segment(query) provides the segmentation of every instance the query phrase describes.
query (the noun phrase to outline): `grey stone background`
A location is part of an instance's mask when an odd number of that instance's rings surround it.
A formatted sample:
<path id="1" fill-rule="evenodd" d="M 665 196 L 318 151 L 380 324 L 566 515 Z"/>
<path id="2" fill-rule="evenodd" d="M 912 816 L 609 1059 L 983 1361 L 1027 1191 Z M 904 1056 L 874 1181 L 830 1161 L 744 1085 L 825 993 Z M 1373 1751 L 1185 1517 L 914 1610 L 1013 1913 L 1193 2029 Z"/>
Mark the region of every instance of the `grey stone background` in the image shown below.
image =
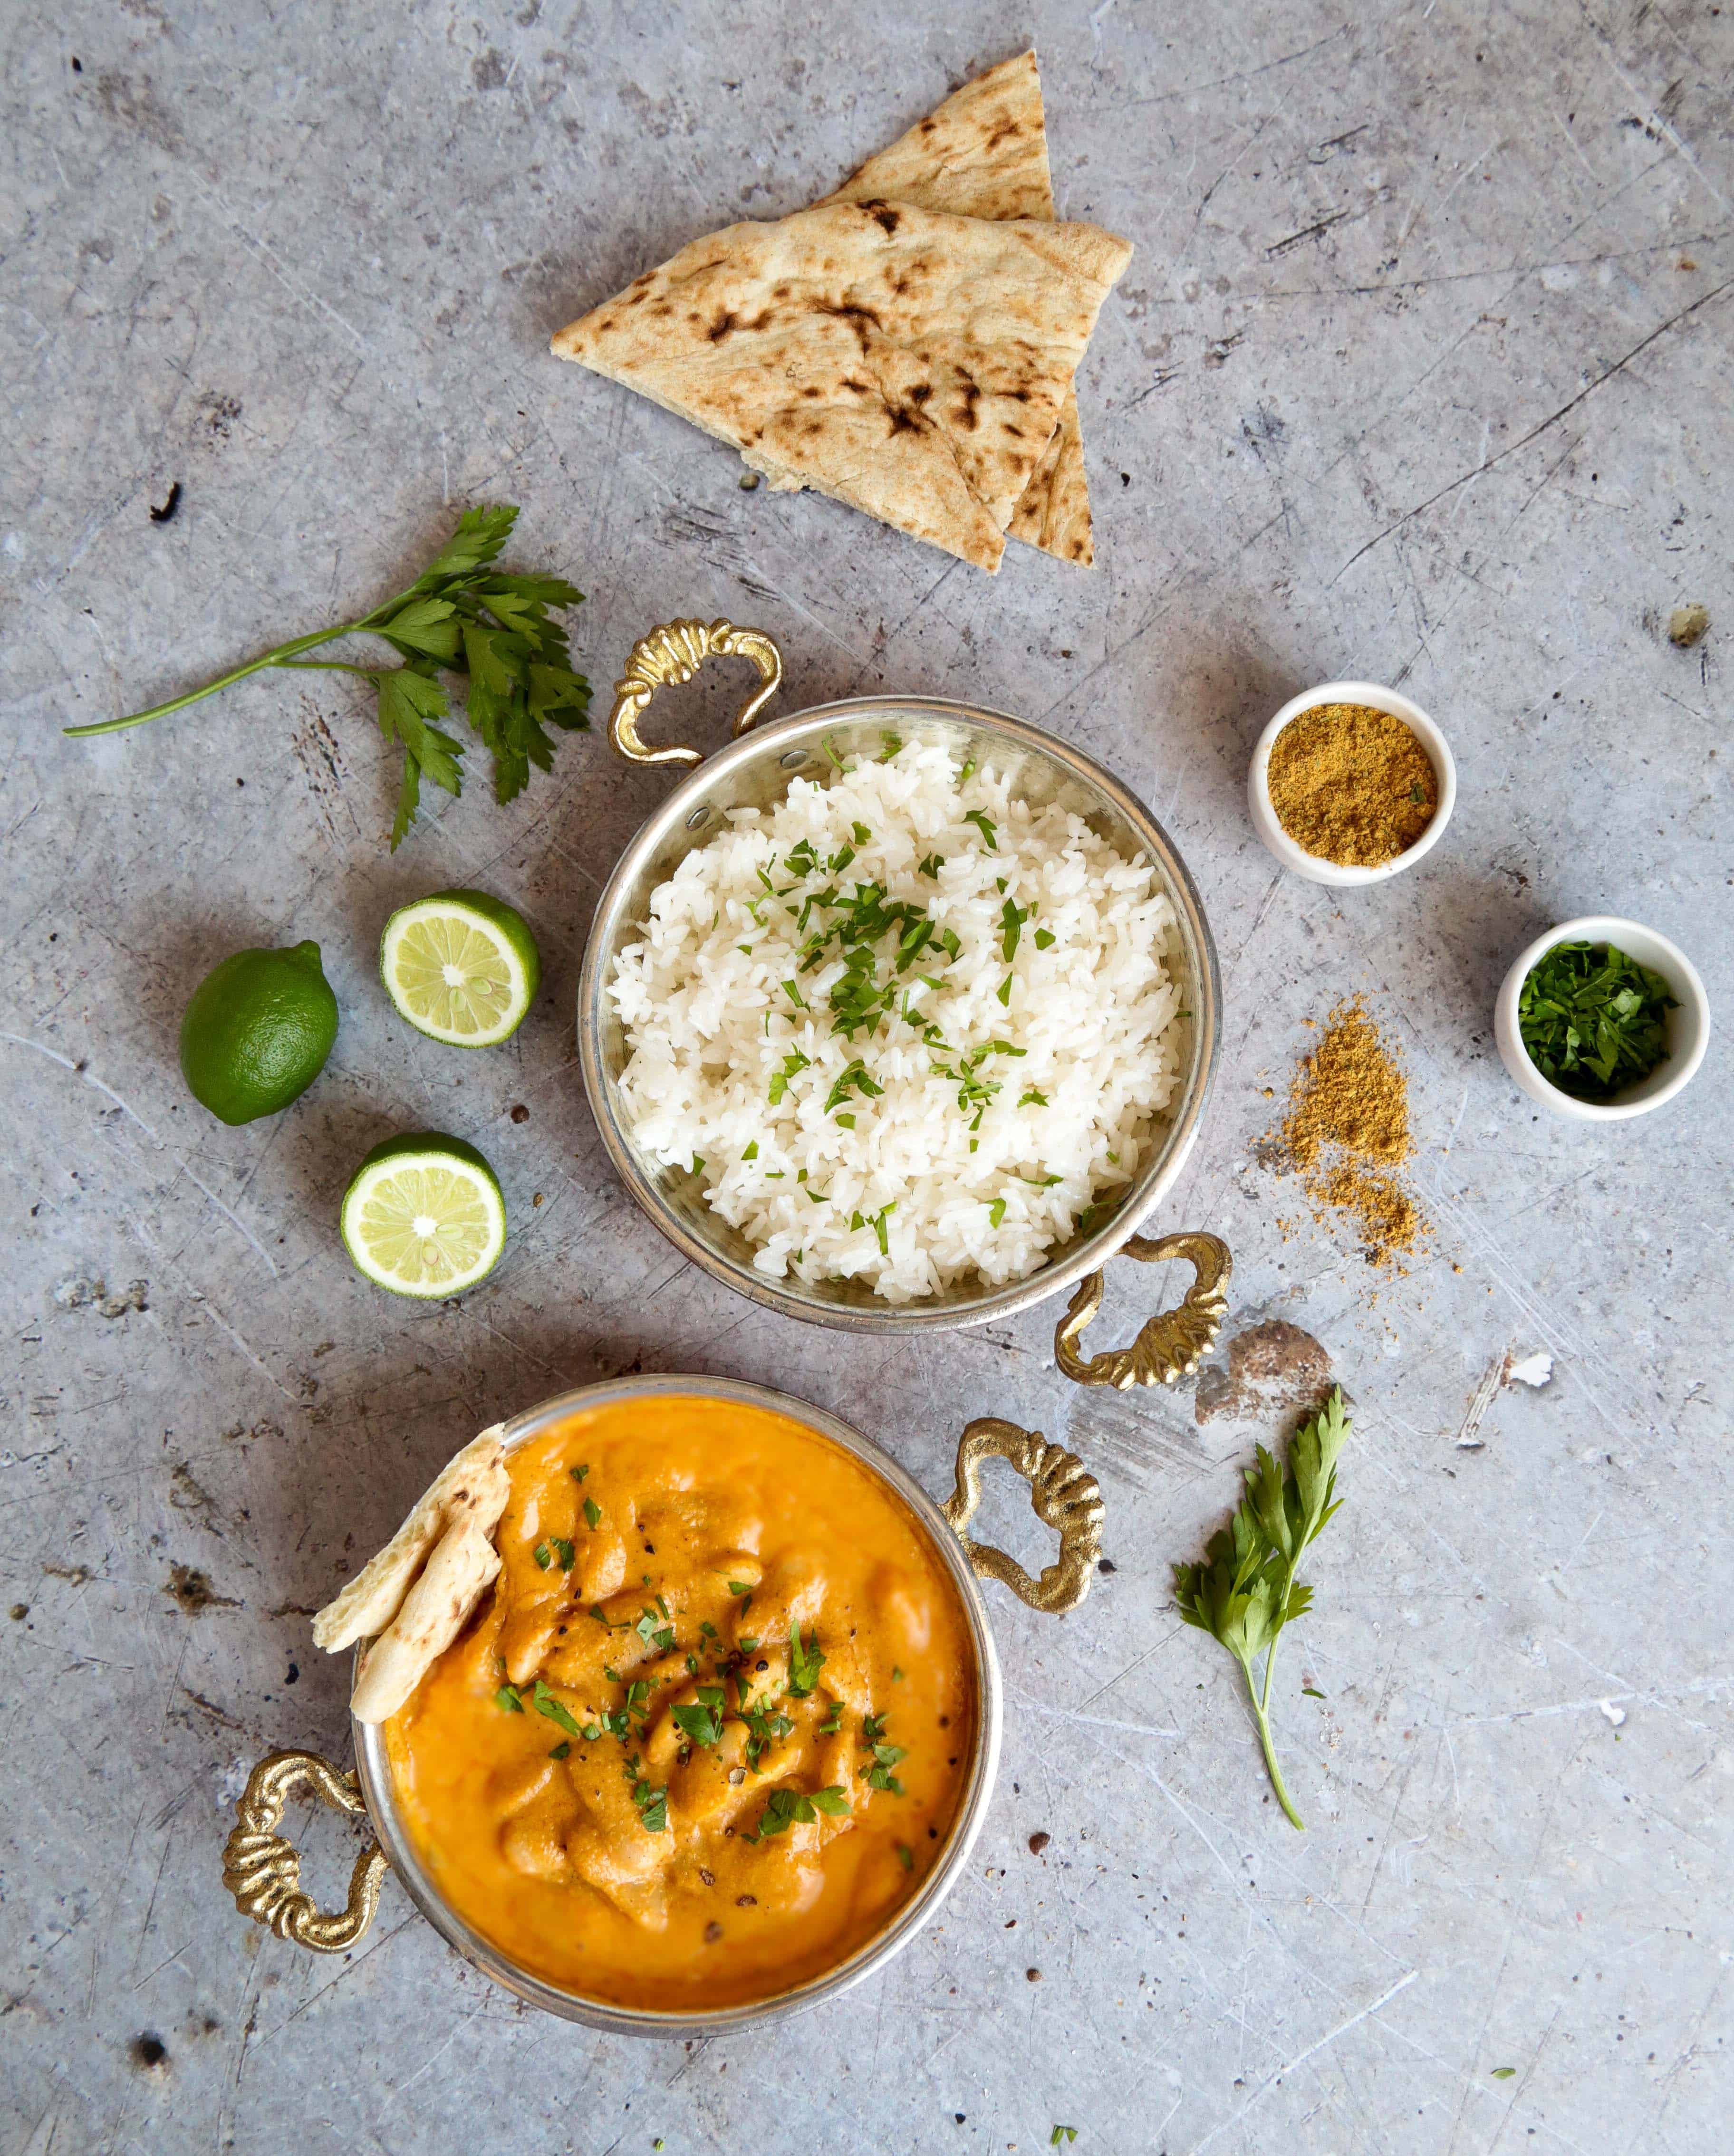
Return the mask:
<path id="1" fill-rule="evenodd" d="M 4 10 L 5 1449 L 0 1452 L 0 2151 L 1032 2151 L 1075 2123 L 1078 2152 L 1707 2152 L 1728 2145 L 1731 2022 L 1727 1060 L 1720 1040 L 1687 1097 L 1654 1118 L 1600 1131 L 1539 1118 L 1505 1079 L 1490 1041 L 1495 984 L 1550 921 L 1607 906 L 1671 933 L 1696 957 L 1717 1012 L 1731 1011 L 1726 645 L 1731 578 L 1734 8 L 1600 0 L 856 8 L 23 4 Z M 383 845 L 394 780 L 368 711 L 337 677 L 280 676 L 142 733 L 64 742 L 60 725 L 153 701 L 265 644 L 375 601 L 419 566 L 461 504 L 524 504 L 517 560 L 572 572 L 589 593 L 574 643 L 605 690 L 643 629 L 677 613 L 727 613 L 774 631 L 789 658 L 785 710 L 862 687 L 973 697 L 1048 725 L 1122 774 L 1174 833 L 1204 891 L 1227 1008 L 1212 1117 L 1168 1224 L 1207 1225 L 1237 1264 L 1229 1334 L 1205 1383 L 1123 1400 L 1070 1388 L 1051 1363 L 1052 1311 L 915 1348 L 848 1345 L 750 1310 L 687 1269 L 629 1207 L 584 1104 L 570 1019 L 587 919 L 601 879 L 665 781 L 613 767 L 596 737 L 569 742 L 553 775 L 503 811 L 476 772 L 394 857 Z M 1063 1625 L 995 1599 L 1008 1683 L 1006 1767 L 973 1871 L 940 1923 L 877 1981 L 785 2030 L 666 2046 L 601 2038 L 523 2011 L 448 1953 L 388 1882 L 371 1936 L 350 1958 L 320 1961 L 248 1929 L 220 1887 L 218 1854 L 247 1766 L 267 1747 L 343 1753 L 345 1673 L 310 1647 L 306 1616 L 484 1421 L 603 1371 L 720 1370 L 821 1401 L 942 1486 L 959 1425 L 996 1410 L 1065 1439 L 1100 1472 L 1115 1570 Z M 702 230 L 795 208 L 927 110 L 963 76 L 1035 38 L 1061 209 L 1129 235 L 1139 249 L 1079 379 L 1102 565 L 1093 576 L 1014 548 L 993 581 L 819 499 L 742 492 L 736 459 L 649 404 L 546 353 L 548 332 Z M 1454 827 L 1422 872 L 1340 903 L 1274 870 L 1243 807 L 1247 755 L 1272 709 L 1299 685 L 1356 674 L 1403 685 L 1454 740 L 1464 787 Z M 1290 1638 L 1276 1710 L 1304 1837 L 1268 1801 L 1236 1671 L 1168 1599 L 1171 1559 L 1193 1553 L 1327 1361 L 1358 1407 L 1346 1507 L 1316 1553 L 1317 1612 Z M 1434 1235 L 1407 1276 L 1376 1274 L 1261 1160 L 1262 1138 L 1320 1017 L 1365 991 L 1413 1084 L 1418 1186 Z M 334 1233 L 337 1200 L 376 1139 L 407 1126 L 470 1137 L 495 1162 L 515 1221 L 497 1276 L 456 1307 L 400 1306 L 350 1271 Z M 321 1083 L 288 1115 L 229 1131 L 183 1091 L 173 1037 L 186 997 L 232 947 L 316 937 L 344 1009 Z M 507 1050 L 444 1051 L 393 1021 L 374 941 L 388 910 L 453 881 L 481 883 L 531 918 L 548 961 L 538 1009 Z M 352 1830 L 305 1824 L 310 1871 L 339 1891 Z M 988 1526 L 1028 1552 L 1036 1530 L 1005 1488 Z M 1497 1383 L 1500 1358 L 1556 1358 L 1549 1385 Z M 1690 651 L 1665 634 L 1670 610 L 1706 605 L 1708 638 Z M 733 684 L 688 691 L 687 716 L 720 726 Z"/>

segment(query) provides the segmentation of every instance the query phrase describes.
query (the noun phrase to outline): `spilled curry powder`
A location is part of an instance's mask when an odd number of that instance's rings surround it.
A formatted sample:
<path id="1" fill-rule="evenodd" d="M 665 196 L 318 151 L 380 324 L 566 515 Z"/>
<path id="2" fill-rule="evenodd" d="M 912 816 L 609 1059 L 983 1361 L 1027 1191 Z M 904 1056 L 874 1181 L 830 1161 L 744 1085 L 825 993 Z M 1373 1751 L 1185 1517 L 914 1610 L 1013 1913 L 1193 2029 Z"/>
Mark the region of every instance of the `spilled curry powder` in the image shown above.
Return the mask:
<path id="1" fill-rule="evenodd" d="M 1431 758 L 1412 730 L 1393 714 L 1366 705 L 1330 703 L 1304 711 L 1281 731 L 1270 752 L 1266 778 L 1271 804 L 1284 832 L 1308 853 L 1341 865 L 1373 867 L 1394 859 L 1417 843 L 1432 821 L 1438 805 L 1438 778 Z"/>
<path id="2" fill-rule="evenodd" d="M 1298 1065 L 1279 1137 L 1298 1174 L 1315 1219 L 1328 1225 L 1333 1216 L 1347 1219 L 1359 1234 L 1369 1262 L 1383 1265 L 1413 1250 L 1427 1226 L 1402 1173 L 1412 1154 L 1406 1075 L 1383 1044 L 1359 996 L 1341 1002 L 1329 1015 L 1317 1048 Z"/>

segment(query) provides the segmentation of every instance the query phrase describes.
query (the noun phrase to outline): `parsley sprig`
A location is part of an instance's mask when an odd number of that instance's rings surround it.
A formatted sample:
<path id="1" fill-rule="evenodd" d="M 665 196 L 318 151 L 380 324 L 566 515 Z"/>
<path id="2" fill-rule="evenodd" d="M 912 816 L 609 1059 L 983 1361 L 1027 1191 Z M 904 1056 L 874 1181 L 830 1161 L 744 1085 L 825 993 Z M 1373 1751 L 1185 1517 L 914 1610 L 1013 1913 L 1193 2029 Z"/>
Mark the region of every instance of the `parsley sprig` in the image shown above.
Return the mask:
<path id="1" fill-rule="evenodd" d="M 372 682 L 377 693 L 378 724 L 387 743 L 402 747 L 404 762 L 390 844 L 394 850 L 414 822 L 424 778 L 455 797 L 461 793 L 463 744 L 440 724 L 452 713 L 441 670 L 466 677 L 466 717 L 492 755 L 495 797 L 505 804 L 524 789 L 531 765 L 550 770 L 556 743 L 545 729 L 586 730 L 589 683 L 571 668 L 567 634 L 548 615 L 580 604 L 584 595 L 562 578 L 497 570 L 493 566 L 520 513 L 516 505 L 481 506 L 464 513 L 454 535 L 415 583 L 366 615 L 290 640 L 200 688 L 144 711 L 64 731 L 77 737 L 116 732 L 170 715 L 265 669 L 339 670 Z M 381 638 L 400 656 L 399 665 L 372 665 L 301 655 L 344 637 L 363 633 Z"/>
<path id="2" fill-rule="evenodd" d="M 1268 1713 L 1275 1646 L 1284 1626 L 1310 1607 L 1313 1589 L 1294 1578 L 1299 1558 L 1339 1507 L 1334 1494 L 1337 1462 L 1351 1427 L 1338 1388 L 1314 1418 L 1299 1424 L 1289 1445 L 1286 1474 L 1262 1445 L 1245 1476 L 1245 1491 L 1231 1523 L 1211 1538 L 1204 1563 L 1175 1566 L 1175 1601 L 1185 1622 L 1208 1631 L 1234 1656 L 1243 1669 L 1267 1768 L 1276 1794 L 1293 1826 L 1303 1828 L 1275 1758 Z M 1265 1656 L 1262 1683 L 1253 1675 L 1259 1653 Z"/>
<path id="3" fill-rule="evenodd" d="M 1519 993 L 1519 1029 L 1524 1048 L 1545 1080 L 1573 1097 L 1601 1101 L 1645 1077 L 1668 1057 L 1665 1013 L 1678 1006 L 1665 979 L 1611 945 L 1574 941 L 1555 944 L 1529 972 Z"/>

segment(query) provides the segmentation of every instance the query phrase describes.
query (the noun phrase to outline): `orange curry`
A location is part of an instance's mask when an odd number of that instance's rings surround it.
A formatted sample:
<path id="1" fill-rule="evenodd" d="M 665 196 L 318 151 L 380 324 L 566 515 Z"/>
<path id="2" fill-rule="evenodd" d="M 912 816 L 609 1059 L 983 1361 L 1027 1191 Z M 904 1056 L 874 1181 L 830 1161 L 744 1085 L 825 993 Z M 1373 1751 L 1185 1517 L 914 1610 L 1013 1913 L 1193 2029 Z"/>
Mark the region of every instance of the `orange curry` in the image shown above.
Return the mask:
<path id="1" fill-rule="evenodd" d="M 624 2005 L 676 2012 L 750 2002 L 782 1992 L 847 1959 L 915 1893 L 942 1852 L 969 1774 L 977 1711 L 971 1644 L 961 1599 L 925 1531 L 893 1491 L 845 1450 L 796 1422 L 753 1405 L 665 1395 L 579 1413 L 511 1456 L 512 1497 L 497 1535 L 503 1566 L 491 1599 L 385 1729 L 399 1807 L 411 1839 L 444 1899 L 517 1965 L 565 1989 Z"/>

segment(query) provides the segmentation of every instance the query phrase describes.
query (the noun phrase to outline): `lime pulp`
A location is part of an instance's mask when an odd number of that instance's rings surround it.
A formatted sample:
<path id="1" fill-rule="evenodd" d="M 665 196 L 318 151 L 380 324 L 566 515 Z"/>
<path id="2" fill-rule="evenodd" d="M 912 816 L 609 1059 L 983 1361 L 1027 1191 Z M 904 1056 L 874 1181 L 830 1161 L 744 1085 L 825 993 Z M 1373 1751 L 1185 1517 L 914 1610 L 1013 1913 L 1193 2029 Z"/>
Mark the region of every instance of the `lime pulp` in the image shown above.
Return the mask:
<path id="1" fill-rule="evenodd" d="M 440 891 L 396 911 L 387 921 L 381 942 L 381 976 L 395 1009 L 411 1025 L 434 1040 L 468 1048 L 497 1045 L 514 1033 L 533 1002 L 540 978 L 539 953 L 528 926 L 514 908 L 484 892 L 461 889 Z"/>
<path id="2" fill-rule="evenodd" d="M 349 1184 L 341 1209 L 341 1235 L 352 1262 L 368 1280 L 396 1294 L 424 1299 L 449 1297 L 476 1284 L 492 1269 L 505 1245 L 507 1218 L 498 1182 L 483 1155 L 463 1141 L 440 1132 L 421 1132 L 390 1139 L 368 1152 Z"/>

